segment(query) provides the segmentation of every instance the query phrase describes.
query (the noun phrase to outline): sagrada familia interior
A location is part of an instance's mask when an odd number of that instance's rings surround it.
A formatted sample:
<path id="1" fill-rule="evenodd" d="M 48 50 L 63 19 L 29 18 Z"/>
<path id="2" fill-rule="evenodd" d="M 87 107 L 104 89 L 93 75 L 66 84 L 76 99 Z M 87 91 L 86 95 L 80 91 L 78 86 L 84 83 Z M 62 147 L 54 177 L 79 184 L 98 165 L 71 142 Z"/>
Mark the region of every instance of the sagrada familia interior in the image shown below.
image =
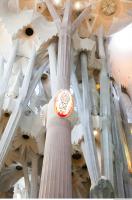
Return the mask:
<path id="1" fill-rule="evenodd" d="M 0 198 L 132 198 L 132 23 L 132 0 L 0 0 Z"/>

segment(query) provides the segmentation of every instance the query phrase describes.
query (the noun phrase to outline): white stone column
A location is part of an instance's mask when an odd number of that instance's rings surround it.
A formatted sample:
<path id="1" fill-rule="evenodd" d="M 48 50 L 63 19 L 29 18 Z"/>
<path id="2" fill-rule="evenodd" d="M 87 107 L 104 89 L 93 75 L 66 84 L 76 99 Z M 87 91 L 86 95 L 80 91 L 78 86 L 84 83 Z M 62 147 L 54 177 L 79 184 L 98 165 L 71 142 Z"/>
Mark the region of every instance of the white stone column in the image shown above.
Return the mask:
<path id="1" fill-rule="evenodd" d="M 40 191 L 39 198 L 72 198 L 71 170 L 71 126 L 70 121 L 57 117 L 54 112 L 54 97 L 50 102 L 48 106 L 47 127 L 47 133 L 45 147 L 41 181 L 40 187 Z M 50 0 L 45 0 L 46 4 L 53 19 L 57 26 L 59 34 L 58 55 L 57 78 L 57 90 L 64 89 L 70 90 L 70 67 L 71 45 L 71 39 L 72 35 L 75 30 L 79 25 L 86 15 L 86 11 L 79 17 L 75 23 L 71 24 L 71 0 L 67 0 L 66 3 L 63 17 L 62 22 Z"/>
<path id="2" fill-rule="evenodd" d="M 99 164 L 98 161 L 96 149 L 93 134 L 92 129 L 89 129 L 89 121 L 86 121 L 88 122 L 84 124 L 84 114 L 83 101 L 80 94 L 78 85 L 75 73 L 73 71 L 72 73 L 71 79 L 72 87 L 74 92 L 77 105 L 79 115 L 83 130 L 82 131 L 84 135 L 84 141 L 81 141 L 81 146 L 86 163 L 88 170 L 89 174 L 92 184 L 94 184 L 97 182 L 101 175 L 100 174 Z M 88 117 L 92 117 L 89 114 L 89 113 L 86 114 L 90 116 Z M 89 103 L 88 99 L 85 101 Z M 87 63 L 85 63 L 86 65 L 87 68 Z M 86 130 L 86 126 L 88 127 Z M 89 131 L 91 131 L 90 133 L 89 135 Z M 85 59 L 87 57 L 86 55 Z M 85 61 L 87 62 L 86 59 Z M 87 73 L 86 75 L 88 75 Z"/>
<path id="3" fill-rule="evenodd" d="M 85 52 L 81 52 L 80 58 L 81 60 L 81 65 L 82 79 L 83 97 L 83 124 L 85 131 L 84 135 L 85 147 L 87 149 L 86 154 L 89 164 L 88 168 L 90 175 L 92 184 L 94 185 L 99 179 L 101 175 L 100 174 L 99 164 L 98 161 L 97 154 L 93 132 L 92 126 L 91 111 L 91 103 L 90 92 L 88 76 L 88 72 L 87 67 L 88 66 L 87 59 L 88 61 L 87 56 Z"/>
<path id="4" fill-rule="evenodd" d="M 71 170 L 71 126 L 70 121 L 60 118 L 55 114 L 54 107 L 54 96 L 48 105 L 47 124 L 47 129 L 45 146 L 43 163 L 41 179 L 40 188 L 39 198 L 72 198 Z M 68 0 L 66 3 L 63 19 L 59 31 L 59 35 L 58 56 L 57 79 L 57 90 L 64 89 L 70 89 L 70 61 L 71 39 L 71 2 Z M 51 6 L 48 0 L 47 5 Z M 53 11 L 53 6 L 51 10 Z"/>
<path id="5" fill-rule="evenodd" d="M 99 95 L 96 89 L 96 85 L 93 75 L 90 79 L 90 84 L 91 88 L 92 98 L 91 97 L 92 101 L 92 114 L 94 115 L 98 115 L 99 111 Z"/>
<path id="6" fill-rule="evenodd" d="M 131 183 L 130 177 L 128 171 L 128 164 L 132 163 L 131 162 L 131 159 L 129 151 L 127 144 L 125 132 L 129 131 L 128 130 L 128 129 L 124 123 L 124 125 L 123 127 L 122 121 L 120 108 L 119 104 L 119 100 L 116 99 L 114 102 L 115 104 L 115 108 L 116 116 L 118 117 L 116 117 L 119 133 L 119 137 L 121 141 L 120 150 L 120 154 L 122 161 L 121 159 L 123 166 L 122 172 L 123 180 L 123 184 L 125 193 L 125 197 L 128 198 L 132 196 L 131 184 L 130 181 Z M 122 103 L 121 91 L 117 85 L 116 84 L 116 88 L 117 90 L 119 95 L 118 98 L 120 98 L 120 102 L 122 105 L 123 101 Z M 128 163 L 129 162 L 131 163 Z"/>
<path id="7" fill-rule="evenodd" d="M 34 66 L 35 58 L 35 49 L 32 50 L 31 58 L 27 67 L 26 75 L 25 75 L 18 99 L 17 100 L 15 108 L 12 113 L 10 117 L 6 127 L 0 141 L 0 171 L 1 169 L 7 154 L 10 148 L 11 144 L 12 141 L 15 135 L 15 131 L 18 125 L 18 123 L 20 119 L 23 109 L 23 105 L 22 104 L 24 101 L 26 97 L 29 86 L 30 80 L 31 80 L 32 72 Z"/>
<path id="8" fill-rule="evenodd" d="M 12 85 L 9 90 L 7 94 L 9 97 L 16 98 L 20 95 L 19 94 L 20 82 L 22 73 L 21 75 L 21 68 L 18 73 L 16 75 L 14 82 L 13 81 Z"/>
<path id="9" fill-rule="evenodd" d="M 52 96 L 54 95 L 57 89 L 57 76 L 56 78 L 57 74 L 57 59 L 56 50 L 57 44 L 54 40 L 49 46 L 48 49 L 49 57 L 50 73 L 50 78 L 51 90 Z"/>
<path id="10" fill-rule="evenodd" d="M 39 156 L 34 154 L 33 156 L 32 154 L 32 166 L 31 181 L 31 193 L 30 198 L 37 198 L 38 196 L 38 162 Z"/>
<path id="11" fill-rule="evenodd" d="M 24 161 L 23 164 L 23 170 L 24 176 L 25 186 L 26 198 L 29 198 L 30 196 L 30 184 L 28 171 L 28 167 L 26 161 Z"/>
<path id="12" fill-rule="evenodd" d="M 1 117 L 2 108 L 5 94 L 7 90 L 10 77 L 11 72 L 13 67 L 13 64 L 15 60 L 16 54 L 18 43 L 18 41 L 15 41 L 15 43 L 13 47 L 13 49 L 10 56 L 8 61 L 7 64 L 6 66 L 5 64 L 5 68 L 3 77 L 1 82 L 0 83 L 0 115 Z"/>
<path id="13" fill-rule="evenodd" d="M 115 94 L 113 99 L 111 96 L 111 102 L 112 118 L 113 118 L 112 125 L 113 142 L 114 148 L 114 160 L 115 166 L 114 177 L 115 175 L 114 179 L 116 180 L 115 184 L 116 184 L 114 188 L 117 188 L 118 198 L 125 198 L 125 195 L 123 181 L 123 165 L 122 154 L 121 143 L 119 131 L 120 131 L 118 122 L 119 114 L 116 107 L 117 103 L 118 99 L 117 101 Z M 114 92 L 114 87 L 113 90 Z"/>
<path id="14" fill-rule="evenodd" d="M 111 183 L 113 186 L 113 150 L 112 137 L 111 122 L 112 118 L 111 117 L 110 98 L 110 82 L 108 77 L 107 68 L 107 60 L 105 51 L 104 36 L 103 28 L 102 26 L 99 30 L 98 35 L 98 41 L 99 55 L 101 60 L 102 68 L 100 74 L 100 115 L 102 118 L 102 130 L 101 139 L 102 157 L 102 175 L 104 175 Z"/>
<path id="15" fill-rule="evenodd" d="M 46 120 L 48 121 L 47 128 L 47 133 L 45 146 L 44 157 L 43 166 L 42 170 L 41 183 L 39 197 L 52 198 L 70 198 L 71 196 L 72 187 L 71 182 L 71 136 L 70 132 L 71 128 L 69 122 L 69 121 L 57 118 L 52 118 L 54 119 Z"/>
<path id="16" fill-rule="evenodd" d="M 111 123 L 112 117 L 111 119 L 110 102 L 110 84 L 106 69 L 106 64 L 105 60 L 102 60 L 102 68 L 100 76 L 100 114 L 102 118 L 102 130 L 101 139 L 102 157 L 102 174 L 109 180 L 110 180 L 113 185 L 113 153 L 112 136 Z"/>

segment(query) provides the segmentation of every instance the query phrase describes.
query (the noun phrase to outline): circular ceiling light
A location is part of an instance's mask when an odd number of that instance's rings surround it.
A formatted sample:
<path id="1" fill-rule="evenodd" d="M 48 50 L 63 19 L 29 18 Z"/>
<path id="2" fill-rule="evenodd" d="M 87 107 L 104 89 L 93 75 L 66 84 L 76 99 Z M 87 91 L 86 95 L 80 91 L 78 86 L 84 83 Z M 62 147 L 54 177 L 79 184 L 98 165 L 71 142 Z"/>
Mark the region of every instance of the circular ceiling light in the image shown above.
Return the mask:
<path id="1" fill-rule="evenodd" d="M 69 117 L 73 111 L 74 107 L 73 97 L 70 91 L 68 90 L 60 90 L 57 95 L 55 99 L 55 105 L 54 103 L 55 111 L 55 112 L 59 117 L 64 118 Z"/>

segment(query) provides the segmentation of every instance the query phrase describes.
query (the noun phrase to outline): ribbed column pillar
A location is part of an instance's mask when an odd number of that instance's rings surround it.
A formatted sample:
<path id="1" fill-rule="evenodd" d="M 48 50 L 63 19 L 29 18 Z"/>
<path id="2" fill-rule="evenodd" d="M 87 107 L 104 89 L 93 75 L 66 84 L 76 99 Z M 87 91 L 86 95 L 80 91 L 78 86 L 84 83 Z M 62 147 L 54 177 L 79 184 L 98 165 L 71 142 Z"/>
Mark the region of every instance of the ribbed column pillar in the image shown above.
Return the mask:
<path id="1" fill-rule="evenodd" d="M 14 45 L 11 53 L 9 57 L 9 59 L 5 67 L 3 77 L 1 81 L 0 82 L 0 117 L 2 113 L 2 108 L 4 100 L 4 97 L 7 90 L 10 77 L 13 66 L 13 64 L 15 60 L 17 50 L 18 42 L 17 40 Z"/>
<path id="2" fill-rule="evenodd" d="M 48 49 L 49 57 L 50 71 L 50 75 L 51 87 L 51 91 L 52 95 L 54 95 L 56 91 L 56 80 L 57 82 L 56 75 L 57 75 L 56 68 L 57 68 L 56 66 L 57 62 L 56 47 L 57 45 L 55 41 L 54 41 L 49 45 Z"/>
<path id="3" fill-rule="evenodd" d="M 96 146 L 95 145 L 95 141 L 93 133 L 92 121 L 91 116 L 91 99 L 89 83 L 87 67 L 88 63 L 87 62 L 87 55 L 85 52 L 81 52 L 80 56 L 81 64 L 82 81 L 83 97 L 83 118 L 82 123 L 84 127 L 85 132 L 84 133 L 84 138 L 86 151 L 85 151 L 88 161 L 88 168 L 91 180 L 92 185 L 95 185 L 99 179 L 101 175 L 100 174 L 99 164 L 97 156 Z"/>
<path id="4" fill-rule="evenodd" d="M 28 169 L 26 161 L 24 161 L 23 164 L 23 170 L 24 176 L 25 186 L 26 198 L 29 198 L 30 194 L 30 184 L 28 172 Z"/>
<path id="5" fill-rule="evenodd" d="M 117 193 L 119 198 L 125 198 L 125 195 L 123 181 L 123 164 L 121 143 L 120 138 L 119 131 L 120 131 L 118 126 L 119 124 L 118 125 L 118 120 L 119 116 L 117 115 L 120 113 L 118 113 L 116 108 L 117 100 L 115 96 L 112 100 L 112 97 L 111 96 L 111 113 L 113 118 L 112 125 L 113 144 L 114 146 L 114 163 L 115 167 L 114 176 L 115 184 L 114 184 L 117 189 Z M 113 102 L 112 102 L 113 99 L 115 101 Z"/>
<path id="6" fill-rule="evenodd" d="M 31 193 L 30 197 L 33 198 L 37 198 L 38 192 L 38 162 L 39 156 L 37 155 L 32 155 L 32 166 L 31 181 Z"/>
<path id="7" fill-rule="evenodd" d="M 106 63 L 104 59 L 102 62 L 102 68 L 100 76 L 100 114 L 102 118 L 102 131 L 101 138 L 102 156 L 103 154 L 102 161 L 102 173 L 107 179 L 111 181 L 111 182 L 113 186 L 113 148 L 111 130 L 111 119 L 110 100 L 110 85 L 109 80 L 107 75 L 106 66 L 105 67 Z"/>
<path id="8" fill-rule="evenodd" d="M 55 115 L 54 106 L 54 96 L 48 105 L 47 124 L 46 142 L 45 145 L 44 158 L 41 178 L 40 191 L 39 198 L 72 198 L 71 173 L 71 126 L 70 122 Z M 57 76 L 57 90 L 64 89 L 70 89 L 70 66 L 71 44 L 71 0 L 66 1 L 66 3 L 62 23 L 60 24 L 59 31 L 58 57 Z M 56 15 L 54 9 L 51 4 L 50 1 L 46 1 L 47 5 L 49 5 L 51 13 L 52 17 L 54 15 L 56 20 Z"/>
<path id="9" fill-rule="evenodd" d="M 23 81 L 22 85 L 16 105 L 10 117 L 6 127 L 2 135 L 0 142 L 0 171 L 2 167 L 7 154 L 11 146 L 11 143 L 15 135 L 15 131 L 18 125 L 18 123 L 20 119 L 21 115 L 23 111 L 23 107 L 22 104 L 25 100 L 28 91 L 30 80 L 31 80 L 32 72 L 34 65 L 36 55 L 35 53 L 35 49 L 32 50 L 31 58 L 27 67 L 26 74 Z"/>
<path id="10" fill-rule="evenodd" d="M 49 121 L 48 122 L 47 127 L 47 131 L 48 133 L 46 139 L 45 147 L 45 151 L 43 165 L 41 181 L 39 198 L 70 198 L 72 193 L 71 178 L 71 133 L 70 135 L 71 129 L 70 122 L 66 120 L 62 119 L 56 117 Z"/>
<path id="11" fill-rule="evenodd" d="M 101 68 L 100 79 L 100 115 L 102 118 L 102 128 L 101 141 L 102 159 L 102 173 L 111 183 L 113 186 L 113 149 L 111 124 L 111 120 L 112 120 L 111 116 L 110 97 L 110 84 L 107 72 L 108 71 L 107 68 L 108 63 L 107 60 L 107 56 L 105 48 L 104 37 L 104 31 L 102 27 L 99 30 L 98 35 L 98 39 L 99 57 L 101 58 L 102 70 Z"/>

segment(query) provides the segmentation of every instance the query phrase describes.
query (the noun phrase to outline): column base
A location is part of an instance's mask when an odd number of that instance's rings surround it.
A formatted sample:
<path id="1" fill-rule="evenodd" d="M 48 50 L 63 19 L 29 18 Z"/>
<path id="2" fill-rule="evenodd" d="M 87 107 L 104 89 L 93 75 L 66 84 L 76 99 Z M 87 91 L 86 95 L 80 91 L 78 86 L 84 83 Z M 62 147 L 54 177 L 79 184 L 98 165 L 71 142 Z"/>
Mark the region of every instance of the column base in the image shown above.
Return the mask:
<path id="1" fill-rule="evenodd" d="M 112 186 L 111 182 L 104 177 L 101 177 L 96 185 L 92 186 L 90 190 L 90 198 L 115 198 L 114 190 Z"/>

